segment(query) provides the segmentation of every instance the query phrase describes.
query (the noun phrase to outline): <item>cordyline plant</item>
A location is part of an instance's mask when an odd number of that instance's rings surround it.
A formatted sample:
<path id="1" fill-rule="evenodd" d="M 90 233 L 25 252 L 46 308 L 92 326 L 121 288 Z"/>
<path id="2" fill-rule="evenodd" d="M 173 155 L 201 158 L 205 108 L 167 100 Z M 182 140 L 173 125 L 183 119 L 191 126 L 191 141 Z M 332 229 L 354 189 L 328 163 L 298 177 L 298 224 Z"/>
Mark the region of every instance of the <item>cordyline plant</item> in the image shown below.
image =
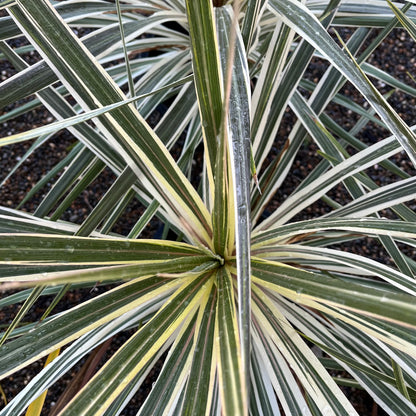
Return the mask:
<path id="1" fill-rule="evenodd" d="M 19 312 L 1 334 L 0 371 L 3 380 L 44 356 L 51 361 L 0 412 L 0 416 L 26 414 L 39 414 L 45 391 L 94 349 L 128 328 L 137 330 L 60 411 L 60 415 L 116 415 L 122 412 L 158 359 L 164 357 L 163 367 L 138 415 L 351 415 L 358 414 L 338 384 L 362 388 L 390 415 L 416 415 L 416 290 L 415 281 L 416 213 L 405 203 L 415 198 L 416 178 L 388 159 L 402 151 L 402 159 L 416 163 L 416 137 L 367 77 L 371 77 L 416 97 L 416 90 L 365 62 L 396 25 L 415 37 L 415 13 L 411 6 L 381 1 L 344 1 L 248 0 L 239 2 L 202 0 L 49 1 L 45 0 L 1 0 L 4 16 L 0 19 L 1 61 L 8 61 L 19 71 L 0 85 L 1 108 L 36 93 L 35 99 L 1 116 L 2 123 L 42 104 L 54 115 L 56 122 L 0 139 L 1 147 L 34 139 L 32 147 L 6 179 L 41 145 L 60 129 L 68 129 L 78 142 L 25 199 L 59 176 L 33 213 L 0 207 L 0 236 L 1 306 L 21 305 Z M 65 211 L 106 166 L 117 176 L 112 185 L 80 225 L 62 221 Z M 50 306 L 40 321 L 22 325 L 27 312 L 43 295 L 53 296 L 52 307 L 68 291 L 97 285 L 111 287 L 100 295 L 58 314 Z M 317 162 L 288 196 L 277 192 L 293 176 L 293 163 L 302 149 L 315 146 Z M 113 227 L 131 200 L 138 200 L 146 209 L 125 237 L 114 233 Z M 154 216 L 178 235 L 178 241 L 141 238 L 142 231 Z M 354 127 L 348 131 L 329 116 L 328 106 L 334 103 L 359 116 Z M 381 125 L 390 133 L 369 146 L 359 136 L 368 121 Z M 377 261 L 347 249 L 362 244 L 363 238 L 388 260 Z M 316 57 L 328 66 L 318 82 L 307 81 L 307 67 Z M 370 106 L 359 105 L 338 93 L 348 80 Z M 278 133 L 287 107 L 295 114 L 288 139 Z M 383 186 L 373 181 L 367 170 L 375 165 L 393 180 Z M 167 111 L 153 129 L 144 121 L 163 103 Z M 42 60 L 29 67 L 20 55 L 35 49 Z M 7 41 L 24 35 L 27 45 L 14 50 Z M 346 45 L 338 35 L 337 27 L 351 27 Z M 313 213 L 314 202 L 326 204 L 326 214 Z M 344 191 L 345 198 L 334 200 L 333 188 Z M 203 162 L 199 172 L 194 161 L 203 150 Z M 375 27 L 379 32 L 362 47 Z M 79 39 L 71 28 L 83 28 Z"/>

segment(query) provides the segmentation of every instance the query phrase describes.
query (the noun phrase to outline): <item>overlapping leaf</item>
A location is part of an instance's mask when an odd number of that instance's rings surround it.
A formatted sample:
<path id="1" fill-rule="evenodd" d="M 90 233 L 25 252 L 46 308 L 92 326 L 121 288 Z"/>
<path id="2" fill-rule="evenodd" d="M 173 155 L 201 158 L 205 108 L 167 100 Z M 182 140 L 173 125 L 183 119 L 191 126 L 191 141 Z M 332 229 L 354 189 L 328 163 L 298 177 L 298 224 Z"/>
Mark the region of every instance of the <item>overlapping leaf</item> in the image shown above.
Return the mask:
<path id="1" fill-rule="evenodd" d="M 0 44 L 0 60 L 8 59 L 20 72 L 0 85 L 0 102 L 8 104 L 37 92 L 37 98 L 0 117 L 1 124 L 45 104 L 59 122 L 1 140 L 4 145 L 44 134 L 5 179 L 12 178 L 28 157 L 58 129 L 67 128 L 79 142 L 25 197 L 21 206 L 36 194 L 45 193 L 34 214 L 0 206 L 0 287 L 36 286 L 1 299 L 0 307 L 26 302 L 2 337 L 8 341 L 0 348 L 0 371 L 4 378 L 64 345 L 69 346 L 2 410 L 0 416 L 18 414 L 100 343 L 130 327 L 138 330 L 67 407 L 62 414 L 118 414 L 128 403 L 158 359 L 166 352 L 163 368 L 139 414 L 314 414 L 357 414 L 336 383 L 364 388 L 387 413 L 406 416 L 414 413 L 415 375 L 415 249 L 414 172 L 388 159 L 404 147 L 413 158 L 414 134 L 366 79 L 366 74 L 415 97 L 415 89 L 365 61 L 399 21 L 412 35 L 415 15 L 412 5 L 332 1 L 300 2 L 275 0 L 235 2 L 235 9 L 209 0 L 122 1 L 117 12 L 113 2 L 68 0 L 52 5 L 47 1 L 0 2 L 14 17 L 0 17 L 0 39 L 8 40 L 24 32 L 31 45 L 13 49 L 7 43 Z M 111 290 L 63 313 L 21 326 L 22 318 L 38 297 L 53 295 L 52 305 L 70 288 L 92 287 L 105 281 L 114 284 Z M 59 219 L 105 166 L 114 172 L 116 180 L 79 226 Z M 170 228 L 188 243 L 144 239 L 136 240 L 154 215 L 164 222 L 164 237 Z M 319 148 L 316 165 L 301 180 L 293 171 L 292 161 L 311 143 Z M 392 257 L 390 266 L 345 250 L 363 238 L 376 242 L 372 248 Z M 133 219 L 125 238 L 112 233 L 113 227 L 133 200 L 143 205 L 143 215 Z M 361 68 L 333 40 L 327 31 L 331 24 L 356 27 L 346 45 Z M 360 139 L 360 131 L 371 121 L 395 134 L 369 146 Z M 349 130 L 330 117 L 327 106 L 338 105 L 357 115 L 357 123 Z M 325 59 L 329 68 L 317 83 L 303 77 L 313 58 Z M 340 90 L 347 80 L 359 88 L 374 110 L 341 95 Z M 261 167 L 260 186 L 262 195 L 250 184 L 250 140 L 253 144 L 253 158 Z M 392 181 L 381 187 L 367 170 L 377 163 Z M 38 49 L 43 59 L 27 69 L 20 55 Z M 285 141 L 287 105 L 297 117 Z M 144 119 L 163 108 L 164 115 L 151 129 Z M 378 35 L 360 53 L 372 27 L 382 27 Z M 68 27 L 93 29 L 79 40 Z M 328 205 L 326 216 L 309 208 L 322 201 Z M 346 371 L 351 378 L 330 376 L 330 370 Z M 346 196 L 333 198 L 332 189 L 343 187 Z M 43 186 L 59 177 L 47 194 Z M 298 181 L 290 193 L 283 186 L 294 183 Z M 175 148 L 175 162 L 168 152 Z"/>

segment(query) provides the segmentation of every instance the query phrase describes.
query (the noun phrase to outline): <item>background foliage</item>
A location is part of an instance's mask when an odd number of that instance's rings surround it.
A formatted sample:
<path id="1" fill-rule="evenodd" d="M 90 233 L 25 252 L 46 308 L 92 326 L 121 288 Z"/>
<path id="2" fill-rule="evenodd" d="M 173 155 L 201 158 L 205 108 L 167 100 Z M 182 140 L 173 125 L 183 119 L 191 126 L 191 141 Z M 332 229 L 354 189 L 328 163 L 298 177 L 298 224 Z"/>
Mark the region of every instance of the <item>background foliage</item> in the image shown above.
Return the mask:
<path id="1" fill-rule="evenodd" d="M 0 307 L 19 306 L 18 312 L 0 335 L 0 375 L 5 379 L 47 355 L 50 362 L 0 411 L 0 415 L 40 414 L 45 391 L 102 344 L 130 329 L 131 336 L 81 388 L 74 379 L 63 408 L 57 407 L 60 415 L 120 415 L 161 356 L 164 366 L 138 414 L 315 415 L 351 415 L 358 414 L 340 386 L 364 389 L 390 416 L 416 414 L 415 196 L 416 139 L 414 131 L 388 101 L 394 89 L 415 97 L 413 82 L 395 78 L 368 62 L 395 26 L 415 37 L 415 12 L 412 3 L 333 1 L 250 0 L 225 4 L 203 0 L 47 1 L 1 0 L 4 16 L 0 18 L 0 60 L 14 66 L 16 74 L 0 83 L 1 123 L 5 123 L 43 105 L 54 117 L 51 123 L 1 137 L 0 146 L 27 146 L 27 152 L 3 179 L 2 187 L 19 174 L 26 161 L 53 142 L 55 133 L 66 128 L 74 142 L 24 197 L 18 207 L 0 206 Z M 103 172 L 111 172 L 115 180 L 98 202 L 87 201 L 87 213 L 78 218 L 72 211 Z M 60 301 L 77 289 L 100 287 L 100 294 L 58 313 Z M 28 312 L 47 295 L 52 302 L 36 322 L 27 322 Z M 121 235 L 119 226 L 134 203 L 140 213 Z M 365 131 L 378 124 L 386 134 L 367 141 Z M 340 125 L 335 112 L 346 112 L 351 125 Z M 33 51 L 40 59 L 29 66 L 22 57 Z M 158 237 L 151 227 L 164 225 Z M 322 75 L 313 72 L 317 64 L 324 68 Z M 95 367 L 89 360 L 82 371 Z M 353 98 L 344 93 L 347 88 L 354 91 Z M 35 208 L 26 212 L 31 200 Z"/>

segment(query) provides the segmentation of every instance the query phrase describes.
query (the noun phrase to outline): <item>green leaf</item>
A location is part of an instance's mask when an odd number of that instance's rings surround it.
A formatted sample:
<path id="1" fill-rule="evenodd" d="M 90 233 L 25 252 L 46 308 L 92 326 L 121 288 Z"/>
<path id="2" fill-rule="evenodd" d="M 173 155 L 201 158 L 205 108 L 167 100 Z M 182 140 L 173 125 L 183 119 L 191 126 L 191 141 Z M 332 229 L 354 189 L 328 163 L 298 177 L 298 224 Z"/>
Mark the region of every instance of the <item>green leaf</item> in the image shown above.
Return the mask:
<path id="1" fill-rule="evenodd" d="M 15 4 L 16 2 L 16 0 L 1 0 L 0 3 L 0 9 L 6 8 Z"/>
<path id="2" fill-rule="evenodd" d="M 228 117 L 228 110 L 224 104 L 223 115 L 223 121 L 220 126 L 220 130 L 217 137 L 217 143 L 215 166 L 213 171 L 214 175 L 215 187 L 213 188 L 214 200 L 212 212 L 213 236 L 214 247 L 216 252 L 225 258 L 229 255 L 229 249 L 233 247 L 235 228 L 233 218 L 233 205 L 234 201 L 232 197 L 233 183 L 231 173 L 230 158 L 229 127 L 226 121 Z M 229 27 L 225 26 L 222 18 L 218 11 L 222 9 L 215 8 L 215 14 L 219 38 L 218 41 L 220 50 L 221 66 L 222 71 L 221 74 L 224 81 L 228 80 L 227 73 L 227 63 L 230 52 L 230 46 L 228 43 Z M 228 85 L 224 85 L 225 90 Z"/>
<path id="3" fill-rule="evenodd" d="M 225 268 L 221 268 L 217 273 L 218 297 L 216 314 L 215 343 L 215 347 L 218 365 L 219 387 L 222 406 L 225 414 L 236 415 L 248 415 L 247 394 L 246 387 L 244 381 L 243 366 L 240 347 L 238 324 L 234 301 L 233 287 L 230 272 Z"/>
<path id="4" fill-rule="evenodd" d="M 105 165 L 102 161 L 96 158 L 87 166 L 79 166 L 73 169 L 80 169 L 84 168 L 81 176 L 77 178 L 78 182 L 72 187 L 71 191 L 67 194 L 63 200 L 59 205 L 54 211 L 50 217 L 51 221 L 57 221 L 62 215 L 70 206 L 77 197 L 84 191 L 87 186 L 93 182 L 96 178 L 103 170 Z M 56 194 L 51 190 L 50 196 L 51 201 L 51 205 L 55 202 L 56 204 Z M 60 177 L 57 182 L 58 183 L 63 176 L 70 170 L 70 166 Z M 35 213 L 39 215 L 40 205 Z M 79 230 L 76 232 L 79 233 Z"/>
<path id="5" fill-rule="evenodd" d="M 183 389 L 183 384 L 189 372 L 190 364 L 194 351 L 193 351 L 195 332 L 195 325 L 196 316 L 188 322 L 185 322 L 183 328 L 178 335 L 175 342 L 172 346 L 166 359 L 159 375 L 144 403 L 140 410 L 139 415 L 162 415 L 165 408 L 171 407 Z M 196 396 L 195 398 L 200 400 L 205 396 Z M 162 396 L 164 400 L 160 400 Z"/>
<path id="6" fill-rule="evenodd" d="M 319 339 L 321 349 L 331 354 L 332 350 L 336 351 L 337 370 L 346 371 L 365 388 L 377 403 L 394 414 L 404 415 L 414 412 L 414 406 L 410 403 L 403 400 L 399 392 L 392 387 L 388 382 L 394 382 L 390 366 L 391 356 L 396 356 L 388 346 L 376 340 L 373 336 L 369 336 L 354 327 L 330 317 L 329 321 L 323 320 L 316 314 L 311 314 L 311 310 L 306 310 L 280 297 L 277 305 L 283 310 L 285 315 L 296 328 L 315 342 Z M 378 373 L 374 368 L 380 369 Z"/>
<path id="7" fill-rule="evenodd" d="M 114 148 L 126 161 L 138 178 L 144 175 L 148 184 L 161 204 L 168 209 L 179 227 L 193 240 L 210 247 L 210 219 L 206 209 L 196 192 L 178 168 L 170 155 L 157 137 L 132 105 L 112 110 L 111 116 L 107 115 L 100 116 L 97 122 L 106 133 Z M 35 38 L 44 57 L 55 69 L 64 83 L 81 100 L 83 107 L 89 110 L 123 100 L 123 94 L 68 27 L 64 26 L 52 7 L 44 0 L 40 0 L 34 8 L 31 2 L 19 2 L 19 9 L 13 9 L 12 13 L 25 29 L 29 37 Z M 39 26 L 32 25 L 35 20 Z"/>
<path id="8" fill-rule="evenodd" d="M 151 314 L 155 306 L 181 284 L 180 279 L 168 282 L 165 279 L 158 277 L 140 279 L 134 282 L 126 283 L 97 297 L 83 303 L 77 307 L 68 310 L 53 319 L 49 319 L 37 325 L 34 329 L 23 336 L 8 342 L 0 348 L 1 357 L 0 366 L 0 377 L 3 378 L 13 373 L 64 345 L 78 338 L 82 335 L 110 321 L 135 308 L 139 308 L 137 313 Z"/>
<path id="9" fill-rule="evenodd" d="M 273 228 L 257 234 L 252 239 L 252 248 L 254 255 L 257 249 L 265 245 L 270 245 L 287 242 L 293 239 L 297 239 L 304 234 L 309 237 L 321 237 L 320 231 L 331 231 L 338 232 L 343 231 L 348 234 L 358 234 L 358 236 L 379 235 L 390 235 L 394 237 L 401 237 L 416 238 L 416 223 L 397 220 L 391 220 L 384 218 L 326 218 L 317 218 L 310 221 L 300 221 Z"/>
<path id="10" fill-rule="evenodd" d="M 393 360 L 392 359 L 392 364 L 394 372 L 396 384 L 398 389 L 403 395 L 405 397 L 410 401 L 410 398 L 407 386 L 406 385 L 401 367 Z"/>
<path id="11" fill-rule="evenodd" d="M 18 326 L 21 321 L 26 315 L 42 293 L 45 287 L 42 286 L 36 286 L 32 291 L 25 301 L 12 321 L 7 328 L 0 340 L 0 347 L 5 342 L 13 330 Z"/>
<path id="12" fill-rule="evenodd" d="M 183 257 L 193 258 L 202 256 L 206 258 L 210 252 L 185 243 L 157 240 L 136 240 L 109 238 L 95 238 L 55 236 L 49 235 L 12 234 L 0 236 L 0 250 L 2 261 L 17 262 L 57 262 L 91 264 L 132 264 L 142 261 L 159 260 L 163 258 L 172 259 Z"/>
<path id="13" fill-rule="evenodd" d="M 0 141 L 0 146 L 5 146 L 36 138 L 42 135 L 51 134 L 55 133 L 62 129 L 71 127 L 77 124 L 90 120 L 113 110 L 127 105 L 151 95 L 156 94 L 158 90 L 131 98 L 112 104 L 107 105 L 95 110 L 87 111 L 81 114 L 68 117 L 63 120 L 59 121 L 40 127 L 32 129 L 26 132 L 20 133 L 3 138 Z M 163 91 L 189 81 L 192 77 L 187 77 L 177 82 L 173 83 L 163 87 L 158 91 Z M 46 97 L 50 106 L 52 98 L 50 93 Z"/>
<path id="14" fill-rule="evenodd" d="M 254 325 L 256 329 L 253 333 L 253 360 L 258 360 L 259 366 L 257 379 L 259 379 L 259 383 L 265 383 L 270 379 L 270 385 L 257 400 L 258 404 L 257 408 L 267 406 L 274 409 L 265 414 L 279 414 L 279 405 L 275 401 L 275 391 L 278 400 L 287 414 L 300 414 L 311 415 L 307 408 L 303 393 L 287 363 L 284 357 L 274 345 L 265 331 L 261 331 L 255 313 L 254 315 Z"/>
<path id="15" fill-rule="evenodd" d="M 266 294 L 255 288 L 256 296 L 255 302 L 253 302 L 253 311 L 259 324 L 259 329 L 263 332 L 266 339 L 270 339 L 289 365 L 281 368 L 285 378 L 287 372 L 293 371 L 300 382 L 303 388 L 308 394 L 319 409 L 322 409 L 322 413 L 335 414 L 335 413 L 347 416 L 356 414 L 355 410 L 347 399 L 341 392 L 336 384 L 321 364 L 318 359 L 283 315 Z M 307 413 L 306 409 L 301 408 L 302 413 Z M 296 404 L 299 408 L 299 397 Z"/>
<path id="16" fill-rule="evenodd" d="M 234 210 L 234 219 L 228 226 L 227 234 L 235 234 L 235 247 L 237 271 L 238 305 L 239 304 L 238 318 L 240 333 L 240 345 L 243 363 L 243 371 L 245 375 L 245 385 L 249 385 L 250 340 L 251 314 L 250 308 L 251 290 L 250 253 L 250 232 L 251 228 L 250 209 L 250 185 L 251 181 L 250 158 L 250 82 L 244 43 L 238 26 L 234 20 L 234 14 L 231 5 L 215 9 L 216 18 L 223 72 L 223 77 L 230 84 L 224 86 L 225 91 L 229 91 L 228 112 L 225 116 L 227 123 L 225 128 L 227 132 L 229 155 L 225 157 L 230 160 L 233 187 L 228 184 L 227 194 L 233 193 L 233 201 L 228 203 Z M 228 255 L 234 247 L 234 238 L 229 238 Z M 221 200 L 227 202 L 226 198 L 219 196 Z"/>
<path id="17" fill-rule="evenodd" d="M 403 202 L 411 200 L 413 195 L 411 193 L 415 186 L 416 177 L 412 177 L 407 179 L 384 186 L 373 190 L 340 208 L 328 214 L 328 217 L 337 216 L 363 217 L 393 206 L 398 205 Z"/>
<path id="18" fill-rule="evenodd" d="M 256 164 L 259 169 L 272 146 L 285 112 L 288 101 L 298 85 L 302 82 L 302 77 L 314 53 L 314 48 L 302 39 L 288 62 L 288 57 L 295 35 L 294 31 L 283 23 L 279 17 L 276 23 L 276 28 L 271 39 L 265 43 L 266 51 L 264 60 L 253 95 L 253 115 L 252 119 L 253 143 Z M 321 24 L 328 28 L 337 10 L 339 0 L 335 0 L 328 3 L 324 12 L 325 17 Z M 265 191 L 261 199 L 266 199 L 270 191 Z M 276 181 L 266 182 L 267 189 Z M 294 124 L 292 131 L 300 125 Z M 296 149 L 296 145 L 292 145 L 289 150 L 292 148 Z M 276 158 L 275 163 L 279 162 L 280 158 Z M 320 99 L 317 95 L 314 99 Z"/>
<path id="19" fill-rule="evenodd" d="M 195 87 L 197 94 L 205 147 L 207 148 L 206 160 L 208 175 L 211 184 L 213 184 L 213 173 L 216 159 L 217 145 L 217 140 L 220 130 L 220 125 L 222 114 L 223 96 L 220 79 L 220 61 L 218 53 L 218 43 L 215 28 L 215 23 L 212 2 L 205 0 L 187 0 L 186 3 L 190 36 L 192 48 L 192 62 L 193 66 Z"/>
<path id="20" fill-rule="evenodd" d="M 184 396 L 182 412 L 189 415 L 206 414 L 212 403 L 212 397 L 215 393 L 215 379 L 216 365 L 214 350 L 214 340 L 216 320 L 217 287 L 213 285 L 211 291 L 206 293 L 200 307 L 195 333 L 195 339 L 192 354 L 192 362 Z"/>
<path id="21" fill-rule="evenodd" d="M 84 148 L 76 155 L 73 161 L 62 174 L 43 200 L 42 201 L 37 208 L 34 214 L 35 216 L 42 217 L 47 216 L 56 203 L 74 183 L 74 181 L 83 176 L 82 173 L 84 173 L 86 168 L 92 163 L 95 157 L 93 153 L 88 149 Z M 101 167 L 100 171 L 104 168 L 104 164 L 100 163 Z"/>
<path id="22" fill-rule="evenodd" d="M 152 359 L 157 352 L 169 341 L 171 336 L 182 324 L 184 317 L 194 313 L 196 307 L 206 289 L 207 277 L 192 279 L 178 289 L 172 296 L 167 304 L 147 323 L 121 347 L 106 364 L 61 412 L 62 416 L 75 414 L 80 415 L 93 415 L 100 413 L 110 405 L 147 362 Z M 85 405 L 87 398 L 89 405 Z M 101 382 L 105 379 L 106 383 Z"/>
<path id="23" fill-rule="evenodd" d="M 253 353 L 251 357 L 251 367 L 252 371 L 251 386 L 250 390 L 251 394 L 250 399 L 250 405 L 252 413 L 260 415 L 262 410 L 264 414 L 278 414 L 279 408 L 276 397 L 273 393 L 273 386 L 269 372 L 265 368 L 271 368 L 271 364 L 264 364 L 267 362 L 266 353 L 264 349 L 265 345 L 263 340 L 258 340 L 256 336 L 256 332 L 252 331 L 253 336 L 252 343 Z M 285 382 L 288 380 L 283 377 L 278 377 L 277 380 Z M 297 388 L 296 383 L 293 383 L 293 390 Z M 279 393 L 279 388 L 275 390 Z M 287 397 L 284 393 L 282 396 Z M 278 361 L 283 362 L 283 360 Z"/>
<path id="24" fill-rule="evenodd" d="M 121 174 L 102 198 L 81 226 L 77 233 L 80 236 L 87 236 L 95 230 L 97 226 L 101 223 L 111 210 L 131 188 L 136 181 L 136 177 L 133 171 L 127 167 Z"/>
<path id="25" fill-rule="evenodd" d="M 33 378 L 19 394 L 13 398 L 5 409 L 3 409 L 4 416 L 11 416 L 23 412 L 28 403 L 34 400 L 35 397 L 55 383 L 61 376 L 72 368 L 84 357 L 88 354 L 96 347 L 115 335 L 126 329 L 140 325 L 147 315 L 151 315 L 153 307 L 151 307 L 147 314 L 144 307 L 143 313 L 137 312 L 134 309 L 91 331 L 82 336 L 64 349 L 62 353 L 55 359 L 52 365 L 45 368 Z"/>
<path id="26" fill-rule="evenodd" d="M 248 0 L 247 3 L 241 30 L 242 36 L 247 52 L 248 52 L 253 42 L 253 38 L 262 13 L 267 4 L 266 0 Z"/>
<path id="27" fill-rule="evenodd" d="M 364 316 L 370 316 L 410 328 L 416 328 L 416 319 L 414 297 L 406 294 L 391 293 L 366 287 L 364 291 L 361 286 L 343 282 L 337 279 L 305 271 L 276 262 L 252 259 L 253 278 L 256 283 L 269 287 L 275 291 L 295 301 L 307 305 L 311 300 L 316 308 L 320 304 L 331 306 L 341 310 L 344 309 L 354 311 Z"/>
<path id="28" fill-rule="evenodd" d="M 389 0 L 387 0 L 387 2 L 391 9 L 394 13 L 399 21 L 412 37 L 415 41 L 416 39 L 416 24 L 410 19 L 393 3 Z"/>
<path id="29" fill-rule="evenodd" d="M 0 108 L 10 102 L 19 100 L 44 88 L 51 85 L 58 80 L 58 75 L 42 60 L 33 65 L 25 71 L 17 74 L 0 85 Z M 120 30 L 118 25 L 109 25 L 108 19 L 102 28 L 80 39 L 94 56 L 101 58 L 112 54 L 120 41 Z M 168 21 L 181 21 L 185 15 L 168 13 L 163 11 L 152 15 L 126 22 L 124 26 L 124 32 L 127 37 L 141 36 L 145 31 Z M 114 5 L 97 1 L 91 2 L 84 1 L 81 5 L 76 3 L 72 7 L 69 2 L 58 3 L 56 9 L 65 21 L 74 21 L 82 7 L 84 16 L 88 18 L 88 13 L 95 14 L 115 11 Z M 10 32 L 5 38 L 20 36 L 20 32 L 9 17 L 2 19 L 0 28 Z M 141 45 L 135 45 L 135 49 L 147 49 L 155 46 L 148 42 Z M 144 63 L 146 67 L 157 61 L 151 59 Z M 170 40 L 162 37 L 163 47 Z M 172 41 L 175 46 L 181 41 L 177 38 Z M 65 10 L 66 7 L 72 8 L 76 10 Z M 111 15 L 106 13 L 107 18 Z M 113 73 L 110 68 L 109 73 Z M 143 67 L 143 63 L 139 65 Z"/>
<path id="30" fill-rule="evenodd" d="M 416 139 L 414 134 L 410 129 L 400 118 L 371 83 L 357 65 L 337 46 L 335 42 L 323 28 L 317 20 L 303 4 L 290 0 L 286 1 L 276 0 L 271 0 L 270 4 L 274 10 L 282 16 L 285 22 L 305 38 L 317 49 L 324 54 L 337 69 L 349 79 L 364 96 L 375 109 L 382 119 L 394 134 L 397 139 L 406 151 L 415 166 L 416 166 Z"/>
<path id="31" fill-rule="evenodd" d="M 308 247 L 296 244 L 289 245 L 276 245 L 272 247 L 268 247 L 264 251 L 264 257 L 278 261 L 289 261 L 304 265 L 308 264 L 317 266 L 323 270 L 334 270 L 336 273 L 338 267 L 346 273 L 376 276 L 388 282 L 392 285 L 411 295 L 416 296 L 415 280 L 411 277 L 383 264 L 368 258 L 339 250 L 317 247 Z"/>
<path id="32" fill-rule="evenodd" d="M 340 163 L 304 187 L 293 193 L 280 205 L 278 209 L 257 227 L 255 231 L 264 230 L 274 224 L 281 224 L 286 222 L 308 205 L 317 200 L 338 183 L 348 177 L 362 171 L 367 167 L 371 166 L 395 154 L 398 150 L 398 145 L 396 140 L 392 136 L 379 142 L 359 152 Z"/>

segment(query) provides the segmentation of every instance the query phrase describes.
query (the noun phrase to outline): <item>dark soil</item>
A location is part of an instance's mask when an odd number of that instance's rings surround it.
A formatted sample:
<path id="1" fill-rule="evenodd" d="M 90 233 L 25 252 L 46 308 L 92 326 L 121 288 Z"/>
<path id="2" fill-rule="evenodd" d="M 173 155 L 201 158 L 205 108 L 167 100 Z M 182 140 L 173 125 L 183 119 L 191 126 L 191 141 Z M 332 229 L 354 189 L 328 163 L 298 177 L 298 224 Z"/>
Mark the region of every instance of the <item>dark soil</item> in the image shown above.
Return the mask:
<path id="1" fill-rule="evenodd" d="M 49 140 L 24 162 L 15 175 L 0 188 L 0 201 L 3 206 L 16 208 L 33 185 L 39 181 L 56 163 L 67 155 L 75 141 L 68 132 L 63 132 Z M 398 29 L 391 34 L 382 47 L 378 49 L 371 59 L 372 64 L 386 70 L 396 77 L 414 85 L 409 76 L 415 74 L 415 44 L 403 30 Z M 112 171 L 104 170 L 94 182 L 71 206 L 65 214 L 64 219 L 79 223 L 83 220 L 114 180 Z M 270 206 L 271 212 L 292 191 L 316 164 L 317 157 L 316 148 L 312 145 L 302 149 L 294 163 L 289 179 L 279 191 Z M 38 108 L 22 116 L 4 122 L 0 127 L 0 137 L 26 130 L 31 126 L 38 126 L 51 122 L 53 118 L 44 108 Z M 1 383 L 8 401 L 42 368 L 43 363 L 37 362 Z M 0 159 L 0 181 L 4 178 L 10 170 L 24 155 L 31 144 L 24 143 L 2 148 Z M 385 413 L 377 407 L 365 392 L 345 387 L 345 392 L 362 416 L 381 416 Z M 396 91 L 389 100 L 408 124 L 413 125 L 416 119 L 416 99 Z M 108 289 L 108 286 L 98 286 L 92 290 L 87 289 L 69 293 L 55 309 L 54 313 L 72 307 Z M 47 396 L 45 409 L 53 409 L 67 386 L 74 383 L 74 378 L 85 362 L 81 363 L 63 377 L 62 381 L 51 388 Z M 161 363 L 160 361 L 122 415 L 134 415 L 150 390 L 153 382 L 158 373 Z M 115 228 L 115 232 L 125 235 L 143 211 L 143 207 L 137 202 L 133 202 L 128 207 L 125 215 Z M 338 123 L 348 128 L 352 127 L 356 121 L 351 114 L 332 105 L 328 110 Z M 369 123 L 360 134 L 369 144 L 385 137 L 386 133 L 374 125 Z M 133 332 L 129 331 L 112 340 L 99 361 L 98 368 Z M 25 319 L 33 321 L 38 320 L 51 301 L 52 297 L 42 297 Z M 52 180 L 37 194 L 22 206 L 28 212 L 34 212 L 41 200 L 52 185 Z M 310 218 L 327 212 L 330 208 L 325 204 L 320 202 L 306 209 L 297 219 Z M 322 74 L 326 64 L 317 59 L 310 68 L 310 79 L 316 82 Z M 375 167 L 368 172 L 377 183 L 384 184 L 391 180 L 384 170 Z M 15 307 L 0 311 L 0 324 L 5 325 L 9 324 L 17 311 Z M 399 154 L 394 159 L 406 172 L 415 175 L 414 168 L 406 158 Z M 0 62 L 0 80 L 6 79 L 14 73 L 14 68 L 5 62 Z M 293 122 L 293 117 L 288 110 L 286 122 L 279 134 L 282 141 L 286 137 Z M 346 86 L 343 91 L 345 95 L 351 97 L 361 104 L 363 100 L 352 87 Z M 155 220 L 146 231 L 146 236 L 154 236 L 160 226 Z M 342 200 L 345 196 L 345 190 L 341 188 L 332 191 L 331 196 L 335 199 Z M 378 259 L 385 259 L 385 253 L 372 250 L 367 251 Z M 24 57 L 32 65 L 38 57 L 34 54 L 30 54 Z M 354 246 L 348 248 L 362 253 L 366 251 L 365 243 L 358 248 Z M 10 111 L 11 107 L 0 110 L 0 116 Z M 13 46 L 18 46 L 21 41 L 15 39 Z M 379 84 L 384 93 L 389 88 Z M 393 65 L 391 58 L 392 54 L 396 58 Z M 410 208 L 416 209 L 416 205 L 414 201 Z M 100 357 L 101 352 L 96 351 L 96 356 Z M 280 151 L 277 145 L 275 151 Z"/>

